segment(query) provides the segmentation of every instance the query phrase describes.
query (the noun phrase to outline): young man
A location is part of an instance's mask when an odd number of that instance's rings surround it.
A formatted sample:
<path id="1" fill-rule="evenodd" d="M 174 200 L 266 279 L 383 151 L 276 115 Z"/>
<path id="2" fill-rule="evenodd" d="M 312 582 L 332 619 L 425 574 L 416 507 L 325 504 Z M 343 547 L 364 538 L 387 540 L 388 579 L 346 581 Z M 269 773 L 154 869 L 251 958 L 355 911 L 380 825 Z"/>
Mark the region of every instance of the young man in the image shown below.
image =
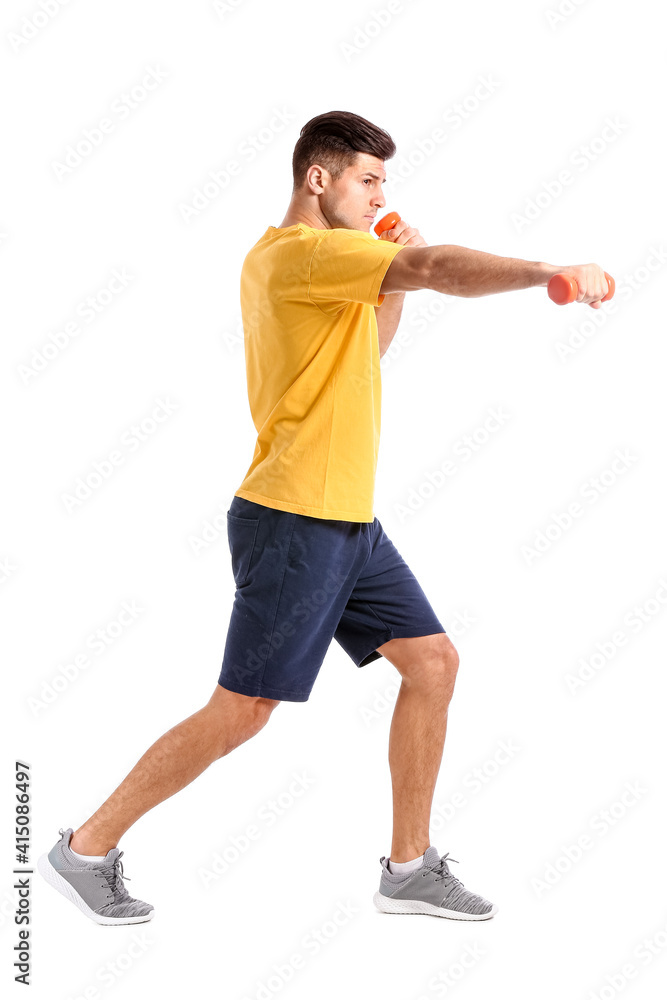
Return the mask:
<path id="1" fill-rule="evenodd" d="M 466 297 L 545 285 L 558 270 L 570 273 L 579 285 L 578 300 L 597 308 L 608 289 L 603 270 L 596 264 L 562 267 L 492 255 L 453 245 L 427 246 L 417 230 L 402 221 L 378 240 L 368 231 L 383 206 L 384 164 L 396 151 L 390 135 L 351 112 L 330 112 L 305 124 L 293 154 L 294 188 L 282 225 L 268 228 L 246 256 L 240 283 L 250 409 L 258 435 L 252 462 L 228 510 L 228 533 L 236 590 L 220 676 L 209 702 L 154 743 L 107 800 L 76 832 L 69 827 L 37 866 L 44 877 L 88 916 L 102 925 L 150 920 L 153 907 L 130 896 L 124 885 L 118 840 L 145 812 L 183 788 L 205 769 L 261 730 L 280 701 L 306 702 L 333 637 L 360 668 L 383 654 L 403 677 L 390 728 L 389 753 L 393 799 L 393 831 L 390 859 L 384 857 L 375 905 L 384 912 L 424 913 L 461 919 L 489 919 L 497 907 L 464 887 L 429 840 L 429 819 L 458 665 L 458 654 L 415 577 L 372 513 L 380 428 L 380 360 L 397 330 L 406 291 L 428 289 Z"/>

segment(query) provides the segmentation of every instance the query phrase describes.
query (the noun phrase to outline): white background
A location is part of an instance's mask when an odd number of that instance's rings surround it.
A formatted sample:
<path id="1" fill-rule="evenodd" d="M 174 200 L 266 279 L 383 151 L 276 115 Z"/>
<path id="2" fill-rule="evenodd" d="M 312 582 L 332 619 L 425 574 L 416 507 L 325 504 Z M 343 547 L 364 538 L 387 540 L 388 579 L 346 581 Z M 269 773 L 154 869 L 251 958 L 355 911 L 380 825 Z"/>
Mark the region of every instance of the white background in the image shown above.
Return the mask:
<path id="1" fill-rule="evenodd" d="M 418 577 L 460 652 L 461 662 L 434 804 L 432 841 L 468 887 L 499 904 L 498 915 L 482 923 L 380 915 L 371 904 L 392 832 L 387 740 L 398 674 L 385 658 L 360 671 L 333 642 L 308 703 L 280 705 L 264 731 L 138 822 L 121 841 L 130 892 L 156 906 L 150 924 L 107 929 L 87 920 L 35 874 L 32 900 L 33 998 L 180 996 L 458 998 L 655 998 L 667 971 L 664 828 L 664 687 L 667 584 L 664 369 L 664 53 L 655 4 L 592 0 L 555 3 L 383 3 L 240 0 L 230 4 L 72 0 L 46 18 L 35 1 L 3 4 L 1 273 L 3 284 L 2 602 L 5 697 L 1 919 L 3 976 L 13 976 L 13 759 L 31 764 L 33 818 L 32 860 L 98 808 L 154 739 L 207 702 L 217 681 L 234 591 L 223 515 L 252 458 L 255 436 L 247 401 L 237 286 L 244 255 L 269 225 L 279 225 L 290 197 L 292 148 L 305 121 L 331 109 L 351 110 L 388 129 L 397 144 L 386 201 L 430 241 L 558 264 L 598 262 L 617 279 L 615 310 L 554 306 L 543 289 L 462 300 L 424 292 L 408 296 L 392 354 L 383 358 L 383 428 L 375 514 Z M 68 511 L 64 499 L 163 399 L 174 411 L 87 498 Z M 288 806 L 206 889 L 200 875 L 281 793 Z M 187 223 L 181 208 L 232 158 L 243 168 Z M 116 268 L 132 278 L 90 324 L 77 311 L 83 299 L 102 294 Z M 86 644 L 97 628 L 112 629 L 124 601 L 142 610 L 100 656 Z M 114 129 L 58 179 L 55 165 L 107 116 Z M 472 434 L 478 449 L 444 484 L 429 490 L 427 476 L 458 454 L 465 434 Z M 152 68 L 162 80 L 125 116 L 112 111 Z M 354 912 L 315 954 L 307 935 L 334 918 L 343 902 Z M 288 120 L 251 160 L 241 152 L 278 111 Z M 197 556 L 191 543 L 216 517 L 223 529 Z M 286 984 L 270 978 L 296 954 L 305 962 Z M 482 429 L 492 407 L 509 415 L 497 433 Z M 64 682 L 62 668 L 87 651 L 89 665 Z M 596 652 L 595 667 L 574 692 L 567 683 Z M 80 332 L 54 351 L 52 338 L 74 320 Z M 582 515 L 560 530 L 554 521 L 577 501 Z M 308 791 L 289 799 L 294 773 L 309 777 Z M 568 168 L 572 182 L 559 192 L 555 179 Z M 611 471 L 617 449 L 631 458 Z M 568 338 L 582 345 L 562 357 Z"/>

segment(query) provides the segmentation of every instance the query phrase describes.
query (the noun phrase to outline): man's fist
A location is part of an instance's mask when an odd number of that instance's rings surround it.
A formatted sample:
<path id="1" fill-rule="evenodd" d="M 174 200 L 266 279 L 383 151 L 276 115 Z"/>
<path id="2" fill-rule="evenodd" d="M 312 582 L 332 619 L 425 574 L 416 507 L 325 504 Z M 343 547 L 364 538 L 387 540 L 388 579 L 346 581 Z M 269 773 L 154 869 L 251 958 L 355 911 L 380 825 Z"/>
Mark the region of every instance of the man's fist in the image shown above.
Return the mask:
<path id="1" fill-rule="evenodd" d="M 584 265 L 574 265 L 556 269 L 553 273 L 563 273 L 571 277 L 576 281 L 578 288 L 578 293 L 575 301 L 589 305 L 596 309 L 600 308 L 602 299 L 610 289 L 602 268 L 598 264 L 591 263 Z"/>
<path id="2" fill-rule="evenodd" d="M 401 219 L 394 228 L 384 231 L 379 238 L 402 245 L 415 246 L 426 246 L 428 245 L 417 229 L 410 227 L 405 221 Z"/>

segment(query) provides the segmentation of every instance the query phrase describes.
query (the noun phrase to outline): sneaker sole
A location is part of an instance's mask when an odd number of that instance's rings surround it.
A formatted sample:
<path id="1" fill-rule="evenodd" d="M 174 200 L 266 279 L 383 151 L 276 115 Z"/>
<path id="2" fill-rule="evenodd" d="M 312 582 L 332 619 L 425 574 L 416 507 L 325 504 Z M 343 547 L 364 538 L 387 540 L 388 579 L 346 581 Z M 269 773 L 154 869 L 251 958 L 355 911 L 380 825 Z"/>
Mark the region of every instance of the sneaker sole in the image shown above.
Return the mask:
<path id="1" fill-rule="evenodd" d="M 37 865 L 38 870 L 47 882 L 70 901 L 87 916 L 98 924 L 106 925 L 125 924 L 130 924 L 148 921 L 154 916 L 154 909 L 150 910 L 148 914 L 130 917 L 119 917 L 115 918 L 103 916 L 95 912 L 76 891 L 58 872 L 49 861 L 48 854 L 43 854 L 38 858 Z"/>
<path id="2" fill-rule="evenodd" d="M 386 913 L 411 914 L 424 914 L 463 920 L 482 920 L 490 918 L 497 912 L 498 908 L 495 903 L 487 913 L 479 914 L 471 914 L 436 906 L 425 901 L 397 899 L 383 895 L 378 890 L 373 897 L 374 904 L 379 911 Z"/>

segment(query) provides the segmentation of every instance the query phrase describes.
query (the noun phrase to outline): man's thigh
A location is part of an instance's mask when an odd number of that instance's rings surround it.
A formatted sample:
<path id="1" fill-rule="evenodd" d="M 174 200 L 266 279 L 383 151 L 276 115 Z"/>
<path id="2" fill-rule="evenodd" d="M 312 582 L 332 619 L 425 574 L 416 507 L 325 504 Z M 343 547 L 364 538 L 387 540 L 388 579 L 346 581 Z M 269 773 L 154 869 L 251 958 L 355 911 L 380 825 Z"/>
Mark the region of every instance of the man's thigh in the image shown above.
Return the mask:
<path id="1" fill-rule="evenodd" d="M 272 700 L 307 701 L 362 564 L 367 559 L 368 545 L 364 524 L 316 518 L 266 507 L 235 496 L 228 512 L 228 533 L 236 589 L 219 680 L 221 687 L 242 695 L 259 696 Z"/>
<path id="2" fill-rule="evenodd" d="M 367 525 L 369 552 L 345 608 L 334 637 L 358 666 L 364 666 L 388 652 L 390 661 L 392 656 L 407 660 L 411 650 L 422 651 L 439 648 L 446 631 L 415 575 L 384 531 L 376 517 L 373 523 Z M 419 638 L 425 640 L 417 645 L 407 645 L 407 640 Z"/>

